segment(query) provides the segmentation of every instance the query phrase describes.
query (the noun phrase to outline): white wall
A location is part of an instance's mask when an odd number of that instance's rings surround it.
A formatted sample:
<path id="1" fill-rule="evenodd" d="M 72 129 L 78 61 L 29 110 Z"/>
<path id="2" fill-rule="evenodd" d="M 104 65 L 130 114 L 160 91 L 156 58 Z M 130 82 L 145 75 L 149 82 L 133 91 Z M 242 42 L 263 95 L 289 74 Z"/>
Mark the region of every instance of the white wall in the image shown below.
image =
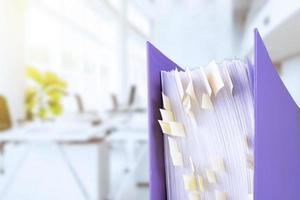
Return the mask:
<path id="1" fill-rule="evenodd" d="M 184 67 L 192 68 L 208 64 L 212 59 L 221 60 L 225 58 L 234 58 L 233 27 L 231 9 L 232 5 L 230 0 L 225 0 L 223 1 L 202 1 L 194 6 L 183 5 L 182 1 L 169 1 L 171 2 L 167 9 L 165 9 L 159 17 L 157 17 L 154 23 L 154 29 L 153 36 L 155 45 L 178 64 Z"/>
<path id="2" fill-rule="evenodd" d="M 300 105 L 300 55 L 293 57 L 283 62 L 281 68 L 281 77 L 284 83 L 292 96 L 299 107 Z"/>
<path id="3" fill-rule="evenodd" d="M 24 69 L 24 52 L 24 22 L 23 24 L 24 17 L 24 13 L 26 0 L 21 1 L 15 0 L 0 0 L 0 67 L 0 94 L 5 96 L 7 99 L 9 104 L 13 119 L 18 119 L 23 116 L 23 106 L 24 82 L 25 78 Z"/>

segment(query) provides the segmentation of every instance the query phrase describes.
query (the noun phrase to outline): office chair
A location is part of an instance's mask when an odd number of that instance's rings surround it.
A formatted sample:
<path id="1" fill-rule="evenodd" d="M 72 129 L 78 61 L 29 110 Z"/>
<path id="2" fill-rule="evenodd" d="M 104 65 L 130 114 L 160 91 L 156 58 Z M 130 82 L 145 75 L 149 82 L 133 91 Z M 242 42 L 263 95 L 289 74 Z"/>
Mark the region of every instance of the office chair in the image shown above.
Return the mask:
<path id="1" fill-rule="evenodd" d="M 0 131 L 1 131 L 11 128 L 12 125 L 10 116 L 7 103 L 5 97 L 0 95 Z"/>
<path id="2" fill-rule="evenodd" d="M 11 128 L 12 125 L 10 116 L 7 103 L 5 97 L 0 95 L 0 132 Z M 3 175 L 4 173 L 3 158 L 5 142 L 1 142 L 0 145 L 0 159 L 2 160 L 0 164 L 0 174 Z"/>

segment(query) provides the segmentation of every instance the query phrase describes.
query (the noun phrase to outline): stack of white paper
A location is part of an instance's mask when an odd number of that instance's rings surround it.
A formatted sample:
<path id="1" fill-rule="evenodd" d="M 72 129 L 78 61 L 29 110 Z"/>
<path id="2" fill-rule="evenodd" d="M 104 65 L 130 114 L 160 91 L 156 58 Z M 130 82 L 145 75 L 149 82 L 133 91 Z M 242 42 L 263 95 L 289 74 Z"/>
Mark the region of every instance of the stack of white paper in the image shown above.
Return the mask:
<path id="1" fill-rule="evenodd" d="M 161 110 L 162 119 L 159 120 L 164 136 L 165 159 L 167 191 L 168 199 L 175 200 L 181 200 L 185 199 L 198 200 L 212 199 L 221 200 L 245 200 L 252 198 L 253 188 L 252 184 L 253 162 L 252 142 L 254 121 L 253 116 L 254 111 L 251 87 L 248 77 L 247 65 L 243 61 L 235 60 L 228 60 L 220 63 L 212 62 L 206 67 L 193 70 L 161 72 L 163 108 Z"/>

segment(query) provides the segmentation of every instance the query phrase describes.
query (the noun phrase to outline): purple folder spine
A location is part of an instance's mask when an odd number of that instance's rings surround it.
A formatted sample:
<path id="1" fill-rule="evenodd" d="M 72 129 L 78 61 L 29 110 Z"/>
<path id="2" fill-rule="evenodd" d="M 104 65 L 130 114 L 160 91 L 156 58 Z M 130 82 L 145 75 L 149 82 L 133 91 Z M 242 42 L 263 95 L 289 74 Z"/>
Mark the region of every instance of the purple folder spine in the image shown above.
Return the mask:
<path id="1" fill-rule="evenodd" d="M 148 60 L 148 130 L 149 134 L 150 170 L 150 200 L 163 200 L 167 199 L 166 186 L 165 180 L 166 180 L 165 174 L 164 157 L 164 149 L 163 136 L 159 124 L 157 120 L 160 119 L 160 114 L 158 109 L 162 107 L 161 88 L 161 81 L 160 74 L 161 70 L 169 71 L 178 67 L 177 65 L 165 56 L 149 42 L 147 42 Z"/>

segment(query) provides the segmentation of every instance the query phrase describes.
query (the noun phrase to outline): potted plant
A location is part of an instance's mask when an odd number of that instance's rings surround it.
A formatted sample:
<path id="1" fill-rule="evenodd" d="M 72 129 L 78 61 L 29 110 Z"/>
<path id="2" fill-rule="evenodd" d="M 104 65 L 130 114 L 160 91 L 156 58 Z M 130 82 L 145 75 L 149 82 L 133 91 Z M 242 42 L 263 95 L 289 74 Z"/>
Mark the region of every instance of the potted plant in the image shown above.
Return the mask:
<path id="1" fill-rule="evenodd" d="M 26 74 L 28 78 L 28 83 L 25 89 L 25 100 L 26 120 L 32 120 L 37 118 L 43 120 L 49 119 L 55 117 L 59 115 L 63 112 L 63 107 L 61 101 L 64 95 L 66 95 L 66 90 L 67 86 L 66 82 L 54 73 L 49 71 L 41 72 L 35 68 L 30 66 L 26 70 Z"/>

